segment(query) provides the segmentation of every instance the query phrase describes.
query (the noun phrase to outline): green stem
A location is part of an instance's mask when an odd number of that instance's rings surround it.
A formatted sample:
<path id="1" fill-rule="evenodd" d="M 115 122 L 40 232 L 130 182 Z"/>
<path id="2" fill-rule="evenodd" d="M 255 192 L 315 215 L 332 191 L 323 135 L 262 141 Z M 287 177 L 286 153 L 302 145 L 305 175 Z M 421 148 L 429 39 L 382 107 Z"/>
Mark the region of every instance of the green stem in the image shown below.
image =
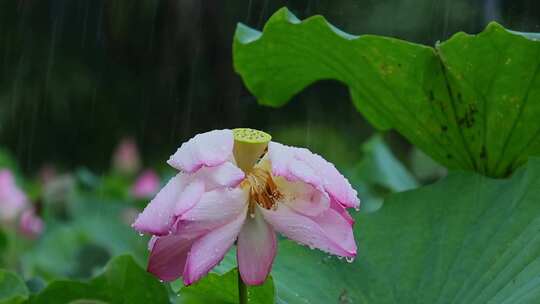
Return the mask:
<path id="1" fill-rule="evenodd" d="M 239 300 L 239 304 L 247 304 L 248 302 L 247 291 L 247 287 L 245 283 L 244 283 L 242 279 L 239 271 L 237 272 L 238 276 L 238 284 Z"/>

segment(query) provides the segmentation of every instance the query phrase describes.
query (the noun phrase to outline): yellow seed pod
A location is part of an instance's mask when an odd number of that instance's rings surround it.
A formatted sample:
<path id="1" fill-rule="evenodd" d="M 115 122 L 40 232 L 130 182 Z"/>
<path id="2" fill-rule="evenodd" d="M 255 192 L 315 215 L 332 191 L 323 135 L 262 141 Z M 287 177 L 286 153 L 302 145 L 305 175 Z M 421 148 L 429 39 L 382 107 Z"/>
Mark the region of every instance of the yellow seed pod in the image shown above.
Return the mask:
<path id="1" fill-rule="evenodd" d="M 240 168 L 245 172 L 249 172 L 264 153 L 268 145 L 271 140 L 271 136 L 265 132 L 253 129 L 245 128 L 237 128 L 233 129 L 234 139 L 234 147 L 233 151 L 236 162 L 239 168 Z"/>

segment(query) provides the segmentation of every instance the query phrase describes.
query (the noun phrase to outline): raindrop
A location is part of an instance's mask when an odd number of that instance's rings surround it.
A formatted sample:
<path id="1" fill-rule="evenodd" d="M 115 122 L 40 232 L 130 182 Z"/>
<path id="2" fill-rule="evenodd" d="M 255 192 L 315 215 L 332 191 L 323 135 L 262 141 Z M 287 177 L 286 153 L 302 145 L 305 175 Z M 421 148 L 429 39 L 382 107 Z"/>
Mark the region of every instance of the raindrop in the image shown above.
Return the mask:
<path id="1" fill-rule="evenodd" d="M 145 235 L 143 233 L 139 233 L 139 236 L 142 237 Z"/>
<path id="2" fill-rule="evenodd" d="M 349 263 L 350 263 L 354 262 L 355 258 L 353 257 L 346 257 L 346 261 Z"/>
<path id="3" fill-rule="evenodd" d="M 159 281 L 160 283 L 164 283 L 164 281 L 160 279 Z"/>

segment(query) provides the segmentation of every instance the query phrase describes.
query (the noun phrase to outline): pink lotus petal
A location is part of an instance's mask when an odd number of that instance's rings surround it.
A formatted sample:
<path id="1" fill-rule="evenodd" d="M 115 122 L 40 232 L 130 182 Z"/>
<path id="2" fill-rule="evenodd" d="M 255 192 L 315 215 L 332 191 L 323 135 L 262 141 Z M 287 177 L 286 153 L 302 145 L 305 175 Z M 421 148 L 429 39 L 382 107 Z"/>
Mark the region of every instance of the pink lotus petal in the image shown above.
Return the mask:
<path id="1" fill-rule="evenodd" d="M 244 211 L 248 197 L 247 192 L 239 188 L 229 189 L 225 188 L 221 188 L 203 194 L 199 202 L 188 211 L 180 216 L 180 220 L 192 221 L 207 222 L 225 220 L 229 221 L 240 213 Z"/>
<path id="2" fill-rule="evenodd" d="M 163 281 L 171 281 L 175 280 L 181 276 L 184 270 L 189 251 L 195 239 L 190 239 L 180 235 L 170 235 L 168 236 L 155 238 L 152 245 L 147 270 Z"/>
<path id="3" fill-rule="evenodd" d="M 27 207 L 28 203 L 26 195 L 17 187 L 13 174 L 8 169 L 0 170 L 0 221 L 11 221 L 15 220 L 18 215 Z"/>
<path id="4" fill-rule="evenodd" d="M 239 214 L 244 211 L 247 201 L 247 193 L 241 189 L 237 188 L 233 189 L 220 188 L 209 192 L 204 193 L 197 205 L 192 208 L 178 217 L 177 221 L 173 227 L 173 233 L 186 235 L 193 238 L 209 232 L 232 221 Z"/>
<path id="5" fill-rule="evenodd" d="M 203 167 L 193 174 L 193 178 L 204 180 L 206 187 L 206 192 L 220 187 L 236 187 L 244 179 L 245 175 L 243 171 L 231 162 L 228 161 L 213 167 Z"/>
<path id="6" fill-rule="evenodd" d="M 316 188 L 323 188 L 329 195 L 332 198 L 344 206 L 358 208 L 360 202 L 355 191 L 345 177 L 338 172 L 334 165 L 325 160 L 318 155 L 313 153 L 306 149 L 286 146 L 275 142 L 270 142 L 268 149 L 268 154 L 272 167 L 272 171 L 275 176 L 281 176 L 290 181 L 303 181 L 312 185 Z"/>
<path id="7" fill-rule="evenodd" d="M 208 233 L 215 229 L 221 227 L 229 222 L 225 219 L 214 221 L 191 221 L 181 220 L 179 217 L 173 227 L 172 234 L 181 234 L 189 238 L 196 238 L 200 236 Z"/>
<path id="8" fill-rule="evenodd" d="M 148 169 L 143 172 L 137 179 L 131 189 L 131 194 L 136 198 L 142 198 L 142 199 L 151 197 L 155 195 L 159 190 L 160 182 L 159 177 L 155 171 Z"/>
<path id="9" fill-rule="evenodd" d="M 204 166 L 217 166 L 232 158 L 234 139 L 232 130 L 215 130 L 204 133 L 198 134 L 187 142 L 183 143 L 179 149 L 172 155 L 168 161 L 168 164 L 177 169 L 190 173 L 192 173 Z"/>
<path id="10" fill-rule="evenodd" d="M 193 207 L 200 199 L 203 193 L 211 191 L 216 189 L 228 187 L 235 187 L 244 179 L 245 175 L 240 169 L 230 162 L 227 162 L 214 167 L 205 167 L 192 174 L 187 174 L 188 180 L 187 185 L 181 194 L 175 208 L 175 215 L 179 216 Z"/>
<path id="11" fill-rule="evenodd" d="M 332 199 L 330 203 L 330 207 L 343 217 L 351 226 L 355 223 L 355 221 L 348 212 L 345 207 L 334 200 Z"/>
<path id="12" fill-rule="evenodd" d="M 194 207 L 204 195 L 202 194 L 221 189 L 225 190 L 231 187 L 237 186 L 244 178 L 244 173 L 232 163 L 228 162 L 217 166 L 204 168 L 192 174 L 179 174 L 171 180 L 156 196 L 137 219 L 133 227 L 139 231 L 159 235 L 165 235 L 170 232 L 172 223 L 175 221 L 176 216 L 180 216 Z M 240 202 L 242 203 L 246 202 L 247 198 Z M 213 198 L 216 200 L 221 200 L 221 198 Z"/>
<path id="13" fill-rule="evenodd" d="M 277 210 L 268 210 L 260 208 L 266 221 L 277 231 L 289 238 L 305 245 L 322 250 L 329 253 L 346 257 L 356 257 L 356 246 L 351 225 L 338 213 L 329 207 L 325 212 L 316 217 L 308 217 L 295 212 L 290 208 L 283 204 L 278 204 Z"/>
<path id="14" fill-rule="evenodd" d="M 302 214 L 309 216 L 316 216 L 327 210 L 330 205 L 330 200 L 326 192 L 317 190 L 310 185 L 300 181 L 294 182 L 290 182 L 282 178 L 277 178 L 275 181 L 283 197 L 279 202 L 285 204 L 289 207 Z"/>
<path id="15" fill-rule="evenodd" d="M 183 280 L 185 285 L 190 285 L 197 281 L 203 276 L 207 274 L 211 269 L 219 263 L 236 240 L 239 233 L 246 218 L 247 207 L 231 222 L 217 229 L 216 229 L 197 240 L 192 247 L 187 260 L 183 275 Z"/>
<path id="16" fill-rule="evenodd" d="M 169 233 L 172 221 L 175 205 L 181 192 L 185 186 L 187 177 L 183 174 L 180 173 L 171 179 L 167 184 L 146 207 L 142 213 L 138 217 L 132 226 L 138 231 L 144 233 L 148 233 L 156 235 L 166 235 Z"/>
<path id="17" fill-rule="evenodd" d="M 199 179 L 196 179 L 191 182 L 183 189 L 178 198 L 175 206 L 174 213 L 177 216 L 182 214 L 192 208 L 195 204 L 199 202 L 205 190 L 205 185 L 203 181 Z"/>
<path id="18" fill-rule="evenodd" d="M 247 218 L 241 231 L 238 237 L 237 248 L 237 258 L 239 271 L 244 282 L 250 285 L 258 285 L 263 284 L 270 272 L 274 258 L 276 254 L 277 243 L 275 233 L 264 220 L 259 211 L 256 211 L 255 216 Z"/>
<path id="19" fill-rule="evenodd" d="M 22 234 L 32 239 L 37 237 L 43 233 L 44 225 L 42 219 L 36 215 L 34 208 L 31 208 L 24 211 L 21 216 L 19 224 L 19 229 Z"/>

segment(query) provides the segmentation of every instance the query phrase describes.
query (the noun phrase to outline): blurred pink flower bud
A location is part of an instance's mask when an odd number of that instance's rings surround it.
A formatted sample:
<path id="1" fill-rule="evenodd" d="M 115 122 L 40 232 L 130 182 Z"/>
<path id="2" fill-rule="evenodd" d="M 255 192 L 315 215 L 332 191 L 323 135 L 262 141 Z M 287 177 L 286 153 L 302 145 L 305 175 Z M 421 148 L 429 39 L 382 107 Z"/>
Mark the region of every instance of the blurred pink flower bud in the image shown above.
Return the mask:
<path id="1" fill-rule="evenodd" d="M 142 172 L 136 180 L 131 189 L 131 193 L 133 197 L 138 198 L 150 198 L 158 192 L 160 184 L 159 177 L 154 170 L 149 169 Z"/>
<path id="2" fill-rule="evenodd" d="M 124 138 L 119 144 L 114 152 L 113 157 L 113 169 L 121 173 L 130 175 L 136 173 L 140 168 L 140 158 L 137 146 L 135 142 L 132 138 Z"/>
<path id="3" fill-rule="evenodd" d="M 56 175 L 57 177 L 57 172 L 55 166 L 51 164 L 44 164 L 40 169 L 38 173 L 38 177 L 42 185 L 46 185 L 55 179 Z"/>
<path id="4" fill-rule="evenodd" d="M 346 208 L 358 208 L 360 203 L 357 193 L 332 164 L 306 149 L 286 146 L 272 141 L 270 135 L 260 131 L 249 129 L 217 130 L 197 135 L 183 144 L 167 163 L 180 171 L 156 196 L 134 222 L 133 227 L 140 232 L 153 235 L 149 245 L 151 251 L 147 270 L 163 280 L 170 281 L 182 277 L 185 285 L 191 285 L 205 275 L 224 258 L 230 247 L 236 242 L 238 267 L 243 281 L 250 285 L 262 284 L 270 272 L 277 249 L 276 231 L 301 244 L 353 260 L 357 252 L 352 227 L 354 222 Z"/>
<path id="5" fill-rule="evenodd" d="M 26 208 L 27 204 L 28 204 L 26 195 L 17 187 L 13 174 L 7 169 L 2 169 L 0 172 L 0 222 L 7 222 L 15 220 L 22 210 Z"/>
<path id="6" fill-rule="evenodd" d="M 19 225 L 19 229 L 21 233 L 29 238 L 33 239 L 38 237 L 42 234 L 44 227 L 43 221 L 40 217 L 36 215 L 34 208 L 30 208 L 25 210 L 22 214 L 20 218 Z"/>

